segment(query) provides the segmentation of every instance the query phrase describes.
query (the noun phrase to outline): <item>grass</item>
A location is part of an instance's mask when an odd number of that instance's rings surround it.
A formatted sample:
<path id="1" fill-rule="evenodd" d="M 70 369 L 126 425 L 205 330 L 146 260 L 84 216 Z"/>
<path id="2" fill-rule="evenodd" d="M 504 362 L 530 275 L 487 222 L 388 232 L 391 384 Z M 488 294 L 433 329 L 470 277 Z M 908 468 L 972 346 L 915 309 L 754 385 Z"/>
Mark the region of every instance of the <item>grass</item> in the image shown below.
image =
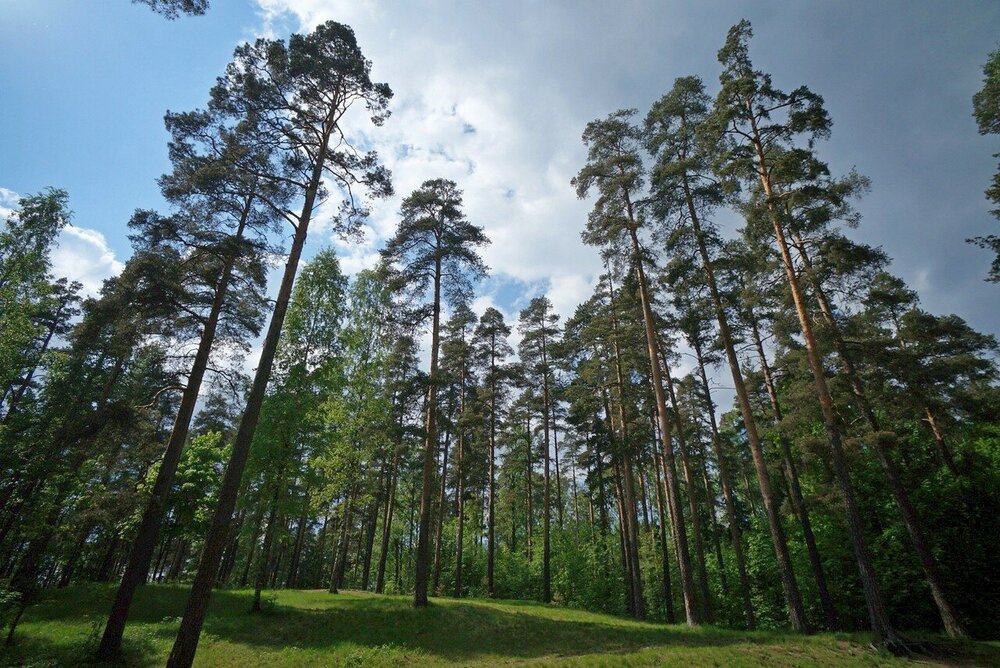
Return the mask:
<path id="1" fill-rule="evenodd" d="M 993 643 L 942 643 L 943 656 L 933 660 L 909 661 L 870 649 L 870 638 L 863 634 L 819 634 L 806 637 L 780 632 L 744 632 L 648 623 L 529 602 L 435 599 L 427 610 L 413 610 L 409 598 L 353 592 L 330 595 L 323 591 L 272 591 L 262 614 L 248 614 L 252 592 L 241 591 L 215 592 L 195 662 L 198 666 L 348 666 L 471 665 L 650 666 L 813 666 L 1000 665 L 1000 645 Z M 106 585 L 85 585 L 47 593 L 24 617 L 15 645 L 0 654 L 0 665 L 43 667 L 89 665 L 114 590 Z M 127 632 L 122 666 L 162 666 L 171 646 L 188 591 L 185 586 L 151 585 L 139 591 Z"/>

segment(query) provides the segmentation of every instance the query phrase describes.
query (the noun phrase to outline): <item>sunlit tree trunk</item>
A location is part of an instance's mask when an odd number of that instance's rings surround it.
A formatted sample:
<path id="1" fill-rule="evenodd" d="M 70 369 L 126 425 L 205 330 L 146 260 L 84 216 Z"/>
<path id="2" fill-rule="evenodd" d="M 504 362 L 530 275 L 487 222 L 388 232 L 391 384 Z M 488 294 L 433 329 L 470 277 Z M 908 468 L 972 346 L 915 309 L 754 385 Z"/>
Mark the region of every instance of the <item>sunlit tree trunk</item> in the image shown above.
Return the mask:
<path id="1" fill-rule="evenodd" d="M 719 327 L 719 332 L 730 368 L 741 416 L 743 420 L 767 519 L 771 541 L 777 560 L 779 573 L 792 627 L 796 631 L 808 632 L 808 626 L 787 544 L 787 539 L 780 518 L 778 505 L 774 496 L 763 450 L 735 346 L 726 311 L 719 292 L 714 273 L 714 267 L 708 252 L 697 209 L 695 205 L 686 176 L 683 181 L 685 198 L 700 258 Z"/>
<path id="2" fill-rule="evenodd" d="M 792 238 L 811 284 L 825 322 L 830 329 L 842 368 L 861 407 L 872 433 L 873 444 L 880 462 L 886 473 L 890 488 L 917 555 L 946 631 L 950 637 L 966 637 L 965 633 L 947 596 L 937 568 L 937 564 L 925 536 L 917 514 L 894 461 L 888 449 L 886 439 L 881 435 L 879 422 L 862 384 L 820 280 L 813 267 L 801 237 L 793 232 Z"/>
<path id="3" fill-rule="evenodd" d="M 686 620 L 691 626 L 700 622 L 694 591 L 686 529 L 684 521 L 671 436 L 671 428 L 659 362 L 660 354 L 646 277 L 641 258 L 641 250 L 636 231 L 631 202 L 626 191 L 624 195 L 629 218 L 632 222 L 630 235 L 642 311 L 645 334 L 662 448 L 667 492 L 669 498 L 675 546 L 678 554 L 678 563 Z"/>
<path id="4" fill-rule="evenodd" d="M 843 448 L 841 431 L 827 384 L 825 374 L 812 325 L 787 241 L 772 187 L 770 166 L 766 159 L 756 121 L 751 121 L 751 141 L 756 158 L 757 171 L 764 193 L 768 213 L 798 318 L 821 409 L 825 429 L 830 446 L 833 470 L 842 493 L 851 540 L 873 631 L 890 647 L 902 646 L 902 642 L 891 626 L 875 574 L 871 556 L 864 534 L 863 523 Z M 749 107 L 748 112 L 753 116 L 753 110 Z"/>

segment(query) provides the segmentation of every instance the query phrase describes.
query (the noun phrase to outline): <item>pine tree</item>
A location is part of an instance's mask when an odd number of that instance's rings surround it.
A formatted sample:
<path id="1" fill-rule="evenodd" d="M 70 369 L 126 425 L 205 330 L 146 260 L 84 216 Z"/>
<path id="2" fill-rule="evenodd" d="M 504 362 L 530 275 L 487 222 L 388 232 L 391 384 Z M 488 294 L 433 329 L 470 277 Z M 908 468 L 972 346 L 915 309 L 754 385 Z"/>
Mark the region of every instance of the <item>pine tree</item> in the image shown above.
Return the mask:
<path id="1" fill-rule="evenodd" d="M 367 106 L 374 124 L 379 126 L 388 115 L 389 87 L 370 81 L 371 64 L 362 56 L 351 28 L 331 21 L 319 26 L 311 35 L 293 35 L 286 45 L 283 41 L 262 39 L 237 48 L 235 60 L 213 92 L 213 107 L 234 116 L 251 118 L 263 141 L 276 141 L 289 148 L 281 158 L 281 169 L 303 199 L 299 215 L 281 212 L 294 227 L 295 233 L 256 373 L 226 471 L 212 525 L 206 540 L 195 581 L 168 664 L 173 668 L 187 668 L 193 660 L 215 578 L 222 555 L 244 469 L 266 389 L 307 231 L 316 206 L 324 199 L 323 176 L 329 176 L 346 194 L 334 227 L 351 232 L 366 212 L 352 192 L 357 187 L 365 188 L 375 197 L 392 193 L 387 174 L 374 153 L 359 155 L 347 140 L 342 122 L 347 111 L 355 102 Z"/>
<path id="2" fill-rule="evenodd" d="M 550 433 L 551 429 L 553 369 L 551 348 L 558 343 L 558 315 L 551 313 L 551 302 L 544 296 L 535 298 L 520 314 L 519 328 L 522 338 L 519 347 L 519 358 L 530 386 L 540 387 L 542 392 L 540 412 L 543 436 L 543 505 L 542 509 L 543 537 L 542 600 L 546 603 L 551 602 L 551 499 Z"/>
<path id="3" fill-rule="evenodd" d="M 503 314 L 491 307 L 485 310 L 474 333 L 473 346 L 476 360 L 480 369 L 484 389 L 482 399 L 487 406 L 488 440 L 487 458 L 488 478 L 487 507 L 487 592 L 490 597 L 495 597 L 496 521 L 497 497 L 496 487 L 497 481 L 496 463 L 497 459 L 497 433 L 507 392 L 508 375 L 505 363 L 506 359 L 513 351 L 507 340 L 512 330 L 504 321 Z"/>
<path id="4" fill-rule="evenodd" d="M 785 596 L 792 628 L 798 631 L 808 630 L 798 585 L 766 464 L 762 445 L 746 388 L 728 316 L 715 275 L 715 263 L 709 249 L 710 244 L 714 245 L 717 234 L 710 222 L 703 226 L 703 218 L 724 201 L 725 189 L 711 174 L 713 137 L 700 137 L 711 106 L 700 79 L 689 77 L 676 80 L 672 90 L 656 103 L 647 118 L 650 147 L 658 157 L 654 181 L 658 203 L 665 218 L 677 218 L 675 233 L 689 236 L 688 243 L 693 243 L 709 294 L 732 377 L 755 468 Z M 753 625 L 753 612 L 750 605 L 748 588 L 743 587 L 745 616 L 749 625 Z"/>
<path id="5" fill-rule="evenodd" d="M 640 153 L 640 133 L 633 123 L 634 109 L 612 113 L 607 119 L 591 122 L 584 131 L 583 139 L 588 148 L 588 163 L 573 180 L 579 198 L 585 197 L 592 187 L 600 192 L 583 237 L 586 243 L 614 248 L 618 252 L 625 254 L 635 274 L 642 309 L 651 378 L 666 469 L 665 474 L 674 533 L 678 549 L 679 566 L 686 619 L 690 625 L 699 622 L 685 527 L 671 439 L 671 428 L 660 367 L 661 359 L 645 266 L 649 261 L 639 241 L 639 230 L 642 222 L 637 207 L 643 185 L 643 171 Z M 626 482 L 631 479 L 631 471 L 626 471 Z"/>
<path id="6" fill-rule="evenodd" d="M 973 96 L 973 105 L 974 115 L 980 134 L 1000 134 L 1000 48 L 990 54 L 983 68 L 984 79 L 982 88 Z M 966 241 L 988 250 L 992 250 L 996 255 L 993 260 L 986 280 L 993 282 L 1000 282 L 1000 236 L 995 234 L 975 237 Z M 993 177 L 992 184 L 985 192 L 987 199 L 998 206 L 991 212 L 1000 219 L 1000 167 Z"/>
<path id="7" fill-rule="evenodd" d="M 259 334 L 264 304 L 267 252 L 266 233 L 276 223 L 274 211 L 262 203 L 265 196 L 275 205 L 285 205 L 289 192 L 283 184 L 267 185 L 261 178 L 240 172 L 234 163 L 238 160 L 264 166 L 270 161 L 269 148 L 254 146 L 249 135 L 226 126 L 224 120 L 208 112 L 167 115 L 167 126 L 172 135 L 170 154 L 175 169 L 160 180 L 165 197 L 179 209 L 174 216 L 161 216 L 153 212 L 138 212 L 130 223 L 139 250 L 169 255 L 174 261 L 165 263 L 166 270 L 187 266 L 193 268 L 176 277 L 174 291 L 183 303 L 175 306 L 189 320 L 188 329 L 199 339 L 171 432 L 143 515 L 137 528 L 129 558 L 98 649 L 98 656 L 108 660 L 118 655 L 134 592 L 147 578 L 165 505 L 188 433 L 203 381 L 217 338 L 239 344 L 247 337 Z M 229 288 L 235 278 L 246 288 L 234 294 Z"/>
<path id="8" fill-rule="evenodd" d="M 787 167 L 787 163 L 811 160 L 811 151 L 807 148 L 796 148 L 793 141 L 804 136 L 810 147 L 815 139 L 829 135 L 830 120 L 819 97 L 803 86 L 788 94 L 774 88 L 769 75 L 754 69 L 749 56 L 748 41 L 752 34 L 749 22 L 742 21 L 731 29 L 718 58 L 724 69 L 719 79 L 722 85 L 716 101 L 713 121 L 718 131 L 733 141 L 726 152 L 719 156 L 718 164 L 723 172 L 759 184 L 800 325 L 832 455 L 834 470 L 844 501 L 852 543 L 873 630 L 890 649 L 900 649 L 904 644 L 890 624 L 864 531 L 861 513 L 843 449 L 842 430 L 835 412 L 802 287 L 792 257 L 779 201 L 783 193 L 776 189 L 772 176 L 777 167 Z"/>
<path id="9" fill-rule="evenodd" d="M 467 300 L 474 282 L 486 273 L 486 268 L 476 250 L 489 242 L 480 228 L 466 220 L 462 211 L 461 192 L 453 181 L 441 179 L 427 181 L 402 202 L 402 219 L 395 235 L 387 244 L 382 257 L 397 270 L 394 281 L 398 289 L 407 292 L 415 302 L 430 292 L 430 300 L 420 313 L 431 321 L 431 342 L 426 409 L 424 457 L 415 581 L 414 606 L 426 607 L 430 575 L 430 540 L 433 481 L 438 433 L 437 429 L 440 337 L 440 319 L 443 302 L 457 304 Z"/>

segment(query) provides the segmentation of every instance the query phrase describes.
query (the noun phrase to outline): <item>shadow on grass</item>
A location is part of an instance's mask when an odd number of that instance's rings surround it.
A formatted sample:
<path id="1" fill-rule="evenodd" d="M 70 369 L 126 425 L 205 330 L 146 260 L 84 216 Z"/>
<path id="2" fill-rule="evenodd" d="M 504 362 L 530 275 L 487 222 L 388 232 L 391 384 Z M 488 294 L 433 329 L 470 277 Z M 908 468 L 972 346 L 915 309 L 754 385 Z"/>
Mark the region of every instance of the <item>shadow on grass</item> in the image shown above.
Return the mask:
<path id="1" fill-rule="evenodd" d="M 863 634 L 841 634 L 812 637 L 781 631 L 747 632 L 704 626 L 697 628 L 631 620 L 523 601 L 463 601 L 447 598 L 432 599 L 427 609 L 413 609 L 410 597 L 376 595 L 364 592 L 345 592 L 337 596 L 321 592 L 285 592 L 275 593 L 259 616 L 245 614 L 250 602 L 250 594 L 226 591 L 233 604 L 224 606 L 237 614 L 212 614 L 206 621 L 205 632 L 213 636 L 253 648 L 276 650 L 291 646 L 336 652 L 338 647 L 359 646 L 376 649 L 388 646 L 453 662 L 477 661 L 490 658 L 522 660 L 603 653 L 616 654 L 646 649 L 691 648 L 720 648 L 732 646 L 824 645 L 836 654 L 835 645 L 866 645 Z M 1000 665 L 1000 648 L 989 644 L 949 641 L 931 637 L 943 654 L 936 658 L 980 665 Z"/>
<path id="2" fill-rule="evenodd" d="M 280 603 L 271 605 L 257 618 L 245 615 L 240 617 L 214 616 L 206 621 L 206 633 L 237 643 L 277 649 L 289 645 L 305 648 L 333 647 L 347 643 L 375 648 L 389 645 L 405 650 L 414 650 L 450 661 L 473 660 L 490 656 L 524 659 L 542 656 L 624 651 L 646 647 L 672 645 L 720 645 L 748 641 L 746 637 L 675 631 L 672 627 L 647 625 L 640 627 L 540 616 L 537 606 L 520 611 L 476 603 L 434 602 L 426 609 L 414 609 L 407 601 L 350 595 L 321 609 L 305 609 Z"/>
<path id="3" fill-rule="evenodd" d="M 140 635 L 132 634 L 124 640 L 120 659 L 110 664 L 96 660 L 95 656 L 103 626 L 102 622 L 82 617 L 76 618 L 73 625 L 59 625 L 59 620 L 29 619 L 23 623 L 11 646 L 0 646 L 0 667 L 13 666 L 27 666 L 31 668 L 51 668 L 63 666 L 96 667 L 112 666 L 116 667 L 145 668 L 161 665 L 154 639 L 147 634 Z M 37 633 L 31 622 L 39 622 L 51 626 L 53 632 Z"/>
<path id="4" fill-rule="evenodd" d="M 293 647 L 328 654 L 332 664 L 357 647 L 375 650 L 390 647 L 402 652 L 450 662 L 469 662 L 491 658 L 515 660 L 679 647 L 713 647 L 807 643 L 837 643 L 829 636 L 812 639 L 781 632 L 745 632 L 644 623 L 524 602 L 433 600 L 429 609 L 412 609 L 409 598 L 348 592 L 339 595 L 298 591 L 269 592 L 263 612 L 249 615 L 251 592 L 216 590 L 204 629 L 205 637 L 247 647 L 253 654 Z M 40 665 L 80 665 L 94 648 L 114 589 L 95 585 L 49 593 L 31 612 L 11 664 L 0 658 L 0 665 L 18 665 L 16 658 L 43 657 L 50 662 Z M 187 586 L 147 586 L 138 592 L 126 638 L 123 666 L 158 666 L 172 643 L 188 594 Z M 1000 647 L 978 643 L 953 643 L 953 655 L 988 665 L 1000 665 Z M 74 637 L 59 643 L 58 632 L 60 628 L 73 628 Z M 861 642 L 861 638 L 844 635 L 836 638 L 851 643 Z M 84 641 L 80 631 L 92 628 Z"/>

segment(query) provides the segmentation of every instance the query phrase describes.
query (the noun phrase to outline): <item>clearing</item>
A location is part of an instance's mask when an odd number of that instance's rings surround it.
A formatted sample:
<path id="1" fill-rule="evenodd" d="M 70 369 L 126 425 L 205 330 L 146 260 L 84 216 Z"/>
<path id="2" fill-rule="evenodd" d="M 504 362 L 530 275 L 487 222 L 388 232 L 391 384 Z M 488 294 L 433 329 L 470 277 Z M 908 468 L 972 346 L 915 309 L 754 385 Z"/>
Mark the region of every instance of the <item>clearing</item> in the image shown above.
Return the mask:
<path id="1" fill-rule="evenodd" d="M 252 591 L 215 591 L 195 663 L 199 666 L 325 666 L 484 665 L 649 666 L 656 665 L 707 666 L 805 666 L 1000 665 L 1000 643 L 941 642 L 941 657 L 911 662 L 869 649 L 870 638 L 864 634 L 826 633 L 805 637 L 779 632 L 746 632 L 650 623 L 528 602 L 437 598 L 427 610 L 413 610 L 409 597 L 372 595 L 367 593 L 284 590 L 266 593 L 265 611 L 256 615 L 248 615 Z M 15 645 L 0 654 L 0 665 L 43 667 L 85 664 L 96 645 L 114 589 L 109 585 L 84 585 L 49 592 L 24 616 Z M 162 666 L 170 649 L 188 591 L 184 585 L 150 585 L 138 592 L 126 638 L 123 666 Z"/>

